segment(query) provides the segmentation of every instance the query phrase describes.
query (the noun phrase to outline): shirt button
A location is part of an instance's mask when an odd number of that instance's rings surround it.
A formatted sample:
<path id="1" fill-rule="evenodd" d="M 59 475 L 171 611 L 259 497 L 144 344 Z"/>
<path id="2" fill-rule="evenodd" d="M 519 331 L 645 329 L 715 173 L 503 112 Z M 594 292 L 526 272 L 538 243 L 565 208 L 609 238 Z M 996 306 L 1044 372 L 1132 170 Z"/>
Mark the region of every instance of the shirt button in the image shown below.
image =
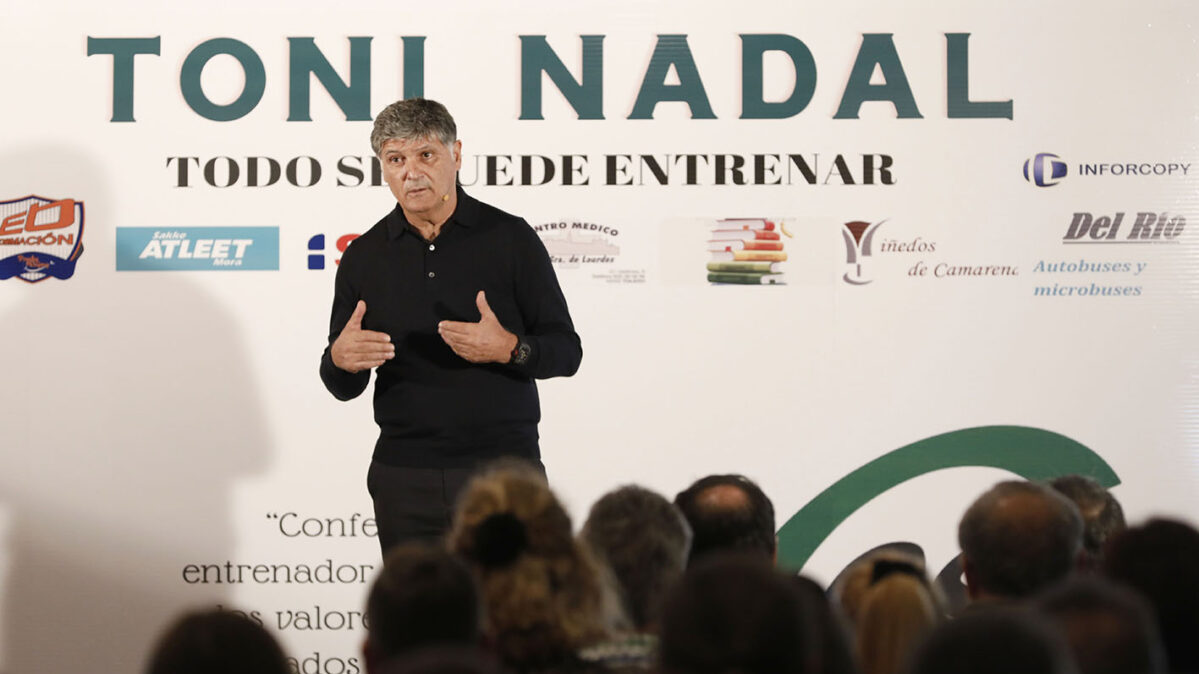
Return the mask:
<path id="1" fill-rule="evenodd" d="M 435 276 L 435 272 L 430 271 L 429 273 L 428 271 L 428 277 L 430 278 L 434 278 Z"/>
<path id="2" fill-rule="evenodd" d="M 430 251 L 434 251 L 435 250 L 435 246 L 434 244 L 430 244 L 428 247 L 429 252 Z"/>

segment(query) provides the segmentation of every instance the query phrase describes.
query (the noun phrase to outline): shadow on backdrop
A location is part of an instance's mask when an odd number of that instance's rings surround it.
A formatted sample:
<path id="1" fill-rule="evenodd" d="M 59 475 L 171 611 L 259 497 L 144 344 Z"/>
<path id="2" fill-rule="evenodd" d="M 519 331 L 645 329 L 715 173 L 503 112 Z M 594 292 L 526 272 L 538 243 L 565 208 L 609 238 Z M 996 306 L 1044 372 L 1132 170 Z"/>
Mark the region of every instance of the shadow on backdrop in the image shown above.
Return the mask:
<path id="1" fill-rule="evenodd" d="M 115 273 L 115 227 L 171 225 L 169 212 L 151 222 L 133 220 L 115 209 L 136 194 L 115 194 L 104 173 L 111 169 L 75 145 L 6 149 L 0 157 L 0 201 L 31 195 L 84 201 L 84 249 L 73 278 L 28 284 L 16 278 L 0 282 L 4 294 L 0 351 L 6 354 L 0 404 L 4 432 L 0 503 L 9 526 L 4 556 L 8 572 L 2 597 L 3 650 L 0 669 L 8 674 L 140 671 L 157 632 L 184 607 L 213 605 L 229 597 L 228 585 L 187 585 L 181 571 L 186 563 L 225 562 L 234 551 L 230 504 L 231 483 L 264 469 L 272 449 L 263 423 L 251 363 L 234 318 L 201 288 L 198 273 Z"/>

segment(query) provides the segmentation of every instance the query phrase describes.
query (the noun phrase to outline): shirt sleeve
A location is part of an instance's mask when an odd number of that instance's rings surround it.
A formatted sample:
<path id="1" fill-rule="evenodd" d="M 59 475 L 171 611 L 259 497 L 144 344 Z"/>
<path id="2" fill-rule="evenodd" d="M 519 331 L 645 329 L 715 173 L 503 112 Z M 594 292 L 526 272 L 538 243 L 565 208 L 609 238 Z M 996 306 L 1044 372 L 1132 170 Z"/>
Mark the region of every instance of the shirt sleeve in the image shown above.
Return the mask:
<path id="1" fill-rule="evenodd" d="M 352 314 L 357 302 L 361 298 L 360 293 L 351 281 L 353 262 L 348 249 L 337 269 L 328 343 L 320 361 L 320 376 L 325 386 L 333 396 L 339 400 L 346 401 L 357 397 L 364 391 L 369 383 L 370 370 L 363 370 L 353 374 L 334 365 L 331 354 L 331 347 Z"/>
<path id="2" fill-rule="evenodd" d="M 530 346 L 530 355 L 524 365 L 509 365 L 524 375 L 539 379 L 561 376 L 571 376 L 578 370 L 582 356 L 581 339 L 575 331 L 568 307 L 546 248 L 538 235 L 525 221 L 521 220 L 518 251 L 515 270 L 517 301 L 526 330 L 525 334 L 516 336 Z"/>

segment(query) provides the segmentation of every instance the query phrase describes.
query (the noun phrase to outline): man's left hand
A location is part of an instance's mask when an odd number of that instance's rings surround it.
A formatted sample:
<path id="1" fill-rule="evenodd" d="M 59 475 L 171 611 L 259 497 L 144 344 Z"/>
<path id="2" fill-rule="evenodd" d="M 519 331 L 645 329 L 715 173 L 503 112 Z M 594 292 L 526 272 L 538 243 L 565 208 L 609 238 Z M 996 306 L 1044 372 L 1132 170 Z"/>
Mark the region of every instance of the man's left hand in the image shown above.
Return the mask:
<path id="1" fill-rule="evenodd" d="M 476 303 L 481 315 L 481 320 L 476 323 L 449 321 L 443 321 L 438 324 L 439 334 L 448 346 L 459 356 L 472 363 L 509 363 L 512 351 L 518 343 L 518 338 L 503 327 L 487 303 L 484 291 L 480 290 L 476 297 Z"/>

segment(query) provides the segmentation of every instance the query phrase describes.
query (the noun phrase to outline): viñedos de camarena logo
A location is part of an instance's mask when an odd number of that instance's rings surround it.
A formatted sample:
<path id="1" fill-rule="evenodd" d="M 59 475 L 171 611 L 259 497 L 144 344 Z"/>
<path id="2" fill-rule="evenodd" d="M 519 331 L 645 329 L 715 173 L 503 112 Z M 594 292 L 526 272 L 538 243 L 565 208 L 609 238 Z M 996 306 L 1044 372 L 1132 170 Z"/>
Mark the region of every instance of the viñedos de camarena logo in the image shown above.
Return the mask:
<path id="1" fill-rule="evenodd" d="M 1025 161 L 1023 167 L 1023 173 L 1025 180 L 1039 187 L 1049 187 L 1057 184 L 1068 175 L 1067 164 L 1056 154 L 1042 152 Z"/>
<path id="2" fill-rule="evenodd" d="M 859 221 L 848 222 L 842 225 L 842 233 L 846 248 L 846 263 L 851 268 L 843 275 L 843 280 L 854 285 L 862 285 L 870 283 L 873 279 L 867 277 L 863 270 L 863 258 L 872 257 L 872 242 L 875 232 L 886 220 L 882 220 L 874 223 Z"/>
<path id="3" fill-rule="evenodd" d="M 33 195 L 0 203 L 0 281 L 16 277 L 27 282 L 36 283 L 50 277 L 66 280 L 73 276 L 77 260 L 83 252 L 82 238 L 84 221 L 84 202 L 68 199 L 55 200 Z"/>
<path id="4" fill-rule="evenodd" d="M 199 227 L 177 228 L 147 227 L 117 227 L 117 271 L 279 270 L 279 233 L 277 227 Z"/>
<path id="5" fill-rule="evenodd" d="M 312 236 L 308 241 L 307 270 L 322 270 L 326 268 L 326 256 L 323 252 L 326 248 L 326 235 L 322 233 Z M 361 235 L 356 233 L 340 235 L 336 240 L 336 248 L 338 253 L 343 254 L 351 242 Z M 340 264 L 340 255 L 334 261 L 335 266 Z"/>

